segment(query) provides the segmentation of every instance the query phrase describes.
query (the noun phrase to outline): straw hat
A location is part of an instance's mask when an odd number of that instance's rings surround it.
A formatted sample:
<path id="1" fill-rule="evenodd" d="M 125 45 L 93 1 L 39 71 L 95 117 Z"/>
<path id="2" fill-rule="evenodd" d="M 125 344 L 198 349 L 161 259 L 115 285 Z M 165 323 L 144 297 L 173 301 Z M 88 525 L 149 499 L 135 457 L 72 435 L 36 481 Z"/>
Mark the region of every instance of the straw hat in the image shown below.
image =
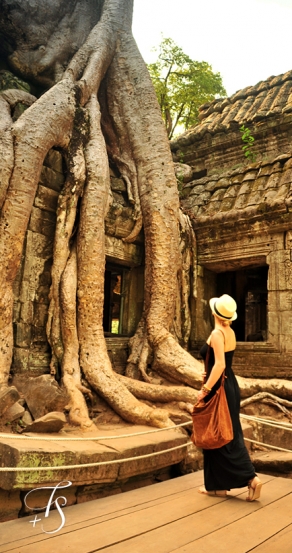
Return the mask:
<path id="1" fill-rule="evenodd" d="M 209 303 L 212 311 L 219 319 L 227 321 L 233 321 L 237 319 L 237 312 L 236 314 L 237 305 L 234 299 L 230 296 L 224 293 L 221 297 L 217 298 L 212 298 Z"/>

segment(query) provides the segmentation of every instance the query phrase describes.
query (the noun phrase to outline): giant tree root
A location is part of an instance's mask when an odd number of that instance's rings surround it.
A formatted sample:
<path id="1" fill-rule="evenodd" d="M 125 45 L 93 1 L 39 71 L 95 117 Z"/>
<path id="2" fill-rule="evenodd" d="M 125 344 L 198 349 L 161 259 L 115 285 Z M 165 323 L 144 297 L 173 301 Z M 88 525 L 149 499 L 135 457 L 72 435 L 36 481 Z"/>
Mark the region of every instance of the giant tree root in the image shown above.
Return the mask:
<path id="1" fill-rule="evenodd" d="M 268 392 L 262 392 L 241 401 L 241 409 L 251 404 L 256 403 L 263 403 L 271 405 L 281 411 L 287 416 L 290 421 L 292 420 L 292 402 L 278 397 Z"/>
<path id="2" fill-rule="evenodd" d="M 63 338 L 64 353 L 62 360 L 62 380 L 70 399 L 68 407 L 69 411 L 69 419 L 70 423 L 85 429 L 91 429 L 93 424 L 89 416 L 84 394 L 92 397 L 91 391 L 81 385 L 81 373 L 79 363 L 79 346 L 76 322 L 76 302 L 77 280 L 77 260 L 76 249 L 74 246 L 69 259 L 62 276 L 60 291 L 62 339 Z"/>
<path id="3" fill-rule="evenodd" d="M 176 401 L 179 402 L 186 402 L 195 403 L 197 398 L 197 391 L 191 388 L 184 386 L 166 386 L 146 383 L 126 377 L 121 375 L 117 375 L 118 378 L 136 398 L 151 401 L 165 403 Z"/>
<path id="4" fill-rule="evenodd" d="M 263 380 L 259 379 L 245 378 L 244 377 L 236 376 L 240 389 L 242 398 L 245 398 L 253 396 L 258 393 L 262 393 L 264 387 L 264 391 L 284 399 L 288 400 L 292 400 L 292 381 L 288 380 L 276 379 L 267 379 Z"/>

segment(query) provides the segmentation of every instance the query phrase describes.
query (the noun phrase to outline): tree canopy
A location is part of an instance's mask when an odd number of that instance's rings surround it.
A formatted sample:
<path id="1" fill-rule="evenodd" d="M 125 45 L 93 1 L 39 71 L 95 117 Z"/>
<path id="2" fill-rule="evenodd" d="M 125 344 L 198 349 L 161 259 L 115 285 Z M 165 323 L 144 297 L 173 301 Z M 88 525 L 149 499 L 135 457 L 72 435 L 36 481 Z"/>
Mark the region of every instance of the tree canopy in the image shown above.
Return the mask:
<path id="1" fill-rule="evenodd" d="M 207 62 L 203 61 L 199 62 L 191 59 L 171 38 L 163 38 L 159 48 L 154 51 L 158 51 L 158 58 L 156 62 L 148 65 L 149 70 L 170 140 L 175 133 L 184 131 L 198 123 L 199 106 L 207 102 L 212 101 L 215 97 L 226 96 L 226 91 L 223 85 L 220 73 L 214 73 L 211 66 Z"/>

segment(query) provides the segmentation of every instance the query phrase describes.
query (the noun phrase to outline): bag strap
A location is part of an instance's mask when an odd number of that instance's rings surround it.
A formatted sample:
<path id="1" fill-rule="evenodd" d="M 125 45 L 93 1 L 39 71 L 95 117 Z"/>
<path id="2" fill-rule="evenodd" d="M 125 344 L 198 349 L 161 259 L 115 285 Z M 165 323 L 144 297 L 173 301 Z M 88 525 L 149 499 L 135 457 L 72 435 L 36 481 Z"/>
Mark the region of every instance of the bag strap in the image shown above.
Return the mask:
<path id="1" fill-rule="evenodd" d="M 208 366 L 210 354 L 210 350 L 211 346 L 207 343 L 207 347 L 208 345 L 206 356 L 204 361 L 205 371 L 204 383 L 206 382 L 207 378 L 208 370 Z"/>

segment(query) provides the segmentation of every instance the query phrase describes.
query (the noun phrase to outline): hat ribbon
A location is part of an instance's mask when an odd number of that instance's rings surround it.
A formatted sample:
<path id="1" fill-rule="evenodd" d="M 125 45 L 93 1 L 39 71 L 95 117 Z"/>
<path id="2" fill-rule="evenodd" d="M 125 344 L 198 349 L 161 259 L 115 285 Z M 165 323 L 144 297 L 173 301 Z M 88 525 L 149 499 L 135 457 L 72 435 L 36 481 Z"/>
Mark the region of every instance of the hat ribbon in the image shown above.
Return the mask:
<path id="1" fill-rule="evenodd" d="M 224 318 L 225 319 L 229 320 L 231 319 L 233 315 L 232 315 L 229 317 L 223 315 L 218 311 L 216 307 L 216 302 L 214 305 L 214 310 L 217 315 Z"/>

